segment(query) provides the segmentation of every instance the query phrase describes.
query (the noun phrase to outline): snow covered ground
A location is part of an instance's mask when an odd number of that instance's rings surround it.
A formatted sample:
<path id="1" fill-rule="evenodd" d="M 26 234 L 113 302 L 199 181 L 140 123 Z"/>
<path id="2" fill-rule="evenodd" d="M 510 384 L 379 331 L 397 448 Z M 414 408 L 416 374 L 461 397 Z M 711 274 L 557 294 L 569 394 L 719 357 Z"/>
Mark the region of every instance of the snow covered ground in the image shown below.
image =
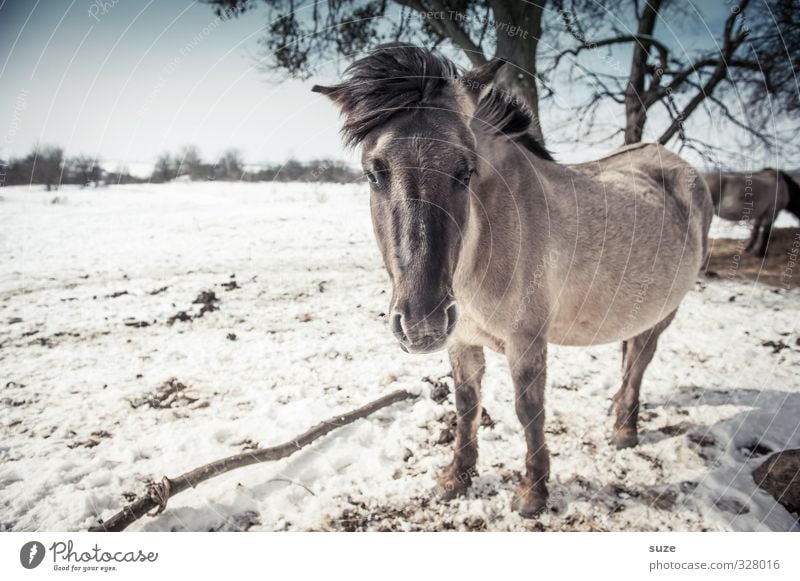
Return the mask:
<path id="1" fill-rule="evenodd" d="M 513 388 L 502 357 L 488 353 L 482 399 L 495 425 L 480 427 L 480 475 L 468 497 L 444 506 L 429 498 L 437 470 L 450 460 L 450 446 L 437 443 L 453 409 L 452 393 L 442 405 L 429 398 L 432 380 L 450 382 L 445 355 L 415 356 L 402 353 L 384 324 L 389 288 L 371 232 L 367 195 L 363 186 L 208 183 L 49 192 L 10 188 L 0 191 L 0 430 L 0 530 L 83 530 L 114 513 L 150 479 L 173 476 L 217 458 L 254 447 L 281 443 L 321 420 L 402 387 L 420 391 L 422 398 L 399 404 L 342 429 L 286 460 L 253 466 L 219 477 L 173 498 L 162 516 L 140 520 L 132 530 L 448 530 L 798 530 L 797 520 L 754 485 L 750 474 L 769 451 L 800 447 L 800 347 L 797 342 L 800 292 L 716 279 L 699 282 L 681 308 L 644 380 L 640 447 L 619 452 L 607 444 L 613 419 L 606 413 L 619 381 L 619 345 L 550 349 L 546 432 L 552 456 L 552 510 L 537 521 L 525 521 L 509 510 L 515 472 L 522 468 L 524 444 L 512 401 Z M 204 291 L 215 292 L 217 311 L 192 302 Z M 747 235 L 733 224 L 714 224 L 715 235 Z"/>

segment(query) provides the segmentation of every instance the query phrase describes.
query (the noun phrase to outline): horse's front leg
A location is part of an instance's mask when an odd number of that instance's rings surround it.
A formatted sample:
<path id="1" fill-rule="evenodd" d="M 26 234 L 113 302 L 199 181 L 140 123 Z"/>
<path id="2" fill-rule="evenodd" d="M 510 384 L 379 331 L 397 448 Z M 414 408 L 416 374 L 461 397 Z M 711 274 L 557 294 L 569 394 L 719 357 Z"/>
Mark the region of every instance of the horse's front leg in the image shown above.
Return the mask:
<path id="1" fill-rule="evenodd" d="M 544 432 L 544 394 L 546 379 L 547 342 L 543 337 L 535 336 L 508 343 L 507 354 L 515 390 L 515 405 L 518 418 L 522 424 L 527 446 L 525 461 L 526 472 L 516 491 L 512 506 L 524 518 L 533 518 L 545 509 L 548 497 L 547 482 L 549 475 L 549 453 L 545 445 Z"/>
<path id="2" fill-rule="evenodd" d="M 438 476 L 437 493 L 440 499 L 447 501 L 465 492 L 471 483 L 471 478 L 475 471 L 478 455 L 477 431 L 480 421 L 481 412 L 480 397 L 480 386 L 484 371 L 484 353 L 482 347 L 470 346 L 456 344 L 449 349 L 449 353 L 455 387 L 455 397 L 457 416 L 457 427 L 453 460 Z"/>

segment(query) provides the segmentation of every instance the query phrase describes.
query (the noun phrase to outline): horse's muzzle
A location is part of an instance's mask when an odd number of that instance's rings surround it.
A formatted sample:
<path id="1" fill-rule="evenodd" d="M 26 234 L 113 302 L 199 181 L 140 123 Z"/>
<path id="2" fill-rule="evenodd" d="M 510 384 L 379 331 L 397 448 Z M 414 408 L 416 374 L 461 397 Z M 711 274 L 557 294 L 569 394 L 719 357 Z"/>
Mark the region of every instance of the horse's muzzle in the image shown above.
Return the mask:
<path id="1" fill-rule="evenodd" d="M 398 311 L 392 313 L 390 319 L 390 327 L 395 337 L 404 351 L 419 354 L 435 352 L 445 348 L 448 339 L 453 332 L 457 323 L 458 313 L 456 303 L 451 303 L 446 309 L 442 309 L 436 312 L 429 313 L 420 319 L 416 320 Z"/>

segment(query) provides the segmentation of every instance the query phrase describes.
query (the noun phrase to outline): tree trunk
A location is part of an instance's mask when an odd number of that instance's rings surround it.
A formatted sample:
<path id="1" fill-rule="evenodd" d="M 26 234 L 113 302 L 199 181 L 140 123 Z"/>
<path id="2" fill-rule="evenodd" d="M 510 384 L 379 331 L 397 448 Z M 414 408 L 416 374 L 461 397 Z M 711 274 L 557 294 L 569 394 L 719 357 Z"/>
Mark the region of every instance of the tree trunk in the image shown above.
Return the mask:
<path id="1" fill-rule="evenodd" d="M 541 140 L 543 137 L 539 118 L 538 95 L 536 80 L 536 57 L 539 40 L 541 36 L 543 10 L 546 0 L 540 0 L 536 3 L 517 0 L 494 0 L 490 2 L 495 21 L 488 25 L 495 27 L 497 36 L 497 51 L 495 56 L 509 62 L 499 72 L 496 82 L 503 88 L 523 98 L 533 114 L 532 128 Z"/>
<path id="2" fill-rule="evenodd" d="M 644 5 L 644 11 L 639 21 L 637 34 L 639 39 L 634 45 L 629 82 L 626 88 L 625 95 L 626 124 L 625 131 L 625 144 L 637 143 L 641 141 L 645 124 L 647 119 L 647 106 L 645 102 L 645 85 L 647 74 L 647 63 L 651 44 L 641 39 L 645 37 L 652 37 L 662 0 L 652 0 Z"/>
<path id="3" fill-rule="evenodd" d="M 629 98 L 626 93 L 625 103 L 626 109 L 626 124 L 624 136 L 624 142 L 626 145 L 640 142 L 642 140 L 644 127 L 647 119 L 647 112 L 644 106 L 638 99 L 633 97 Z"/>

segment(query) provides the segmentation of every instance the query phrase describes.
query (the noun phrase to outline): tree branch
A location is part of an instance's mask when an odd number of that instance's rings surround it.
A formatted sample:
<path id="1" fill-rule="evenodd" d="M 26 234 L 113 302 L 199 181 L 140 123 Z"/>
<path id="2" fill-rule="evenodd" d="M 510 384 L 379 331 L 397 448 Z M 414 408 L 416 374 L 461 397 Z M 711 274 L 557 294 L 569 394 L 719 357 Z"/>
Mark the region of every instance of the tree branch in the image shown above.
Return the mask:
<path id="1" fill-rule="evenodd" d="M 665 145 L 681 127 L 685 119 L 689 117 L 701 102 L 714 91 L 719 84 L 728 74 L 728 63 L 738 48 L 747 36 L 742 30 L 734 35 L 735 24 L 748 5 L 750 0 L 741 0 L 738 11 L 732 12 L 726 20 L 724 28 L 723 45 L 720 57 L 717 62 L 714 71 L 701 89 L 692 98 L 658 139 L 658 143 Z"/>
<path id="2" fill-rule="evenodd" d="M 754 137 L 764 146 L 769 149 L 772 145 L 772 141 L 768 135 L 754 126 L 746 124 L 737 118 L 730 110 L 724 102 L 713 95 L 708 95 L 708 99 L 717 106 L 728 120 L 730 122 Z"/>
<path id="3" fill-rule="evenodd" d="M 643 49 L 652 45 L 658 50 L 660 59 L 662 66 L 666 64 L 668 56 L 668 47 L 650 34 L 630 34 L 611 37 L 595 41 L 586 41 L 574 48 L 565 50 L 555 57 L 558 62 L 563 56 L 570 54 L 576 56 L 583 50 L 591 49 L 618 44 L 635 43 L 639 44 Z"/>
<path id="4" fill-rule="evenodd" d="M 445 12 L 453 12 L 453 10 L 448 10 L 440 0 L 428 0 L 434 11 L 441 14 L 443 18 L 430 18 L 430 25 L 442 36 L 450 39 L 460 48 L 461 48 L 469 59 L 472 65 L 476 67 L 488 62 L 486 57 L 481 47 L 475 44 L 463 28 L 451 18 L 444 18 Z M 418 0 L 396 0 L 398 4 L 409 7 L 421 14 L 431 12 Z"/>
<path id="5" fill-rule="evenodd" d="M 90 532 L 117 532 L 121 531 L 153 509 L 158 509 L 153 516 L 160 514 L 165 508 L 169 498 L 206 480 L 238 468 L 262 462 L 279 460 L 291 455 L 337 428 L 350 424 L 396 402 L 417 397 L 416 395 L 404 390 L 398 390 L 350 412 L 333 417 L 318 424 L 299 436 L 283 444 L 268 448 L 262 448 L 227 457 L 210 463 L 173 478 L 164 477 L 161 482 L 148 485 L 145 493 L 108 520 L 90 528 Z"/>

